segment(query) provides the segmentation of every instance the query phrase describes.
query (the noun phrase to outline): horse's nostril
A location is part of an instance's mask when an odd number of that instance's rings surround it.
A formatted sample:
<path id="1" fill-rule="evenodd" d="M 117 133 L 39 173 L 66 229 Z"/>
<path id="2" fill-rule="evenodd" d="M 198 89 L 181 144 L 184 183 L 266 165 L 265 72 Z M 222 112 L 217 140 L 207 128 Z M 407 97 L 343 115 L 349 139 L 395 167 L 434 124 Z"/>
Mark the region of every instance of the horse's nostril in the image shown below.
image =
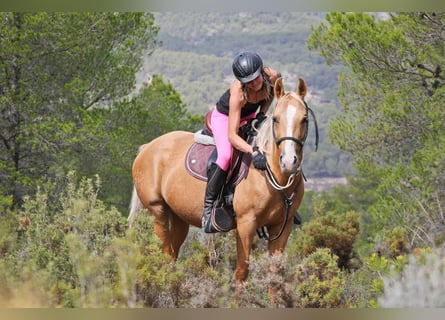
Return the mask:
<path id="1" fill-rule="evenodd" d="M 298 159 L 297 156 L 294 156 L 294 159 L 293 164 L 296 164 Z"/>

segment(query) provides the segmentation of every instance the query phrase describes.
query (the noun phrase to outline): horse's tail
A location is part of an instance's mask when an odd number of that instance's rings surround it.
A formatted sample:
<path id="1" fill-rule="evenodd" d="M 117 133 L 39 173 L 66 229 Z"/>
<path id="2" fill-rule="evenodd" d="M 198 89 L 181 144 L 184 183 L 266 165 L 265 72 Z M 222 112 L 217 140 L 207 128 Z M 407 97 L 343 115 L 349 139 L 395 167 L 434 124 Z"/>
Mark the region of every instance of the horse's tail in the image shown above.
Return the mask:
<path id="1" fill-rule="evenodd" d="M 133 225 L 134 221 L 139 213 L 144 208 L 136 190 L 136 186 L 133 185 L 133 194 L 131 195 L 130 208 L 130 212 L 127 219 L 128 219 L 128 225 L 131 227 Z M 141 145 L 138 150 L 138 155 L 142 150 L 147 144 L 148 143 Z"/>
<path id="2" fill-rule="evenodd" d="M 142 202 L 140 200 L 135 187 L 133 187 L 133 190 L 130 204 L 129 208 L 130 210 L 128 218 L 128 221 L 130 228 L 133 224 L 135 219 L 139 213 L 143 208 Z"/>
<path id="3" fill-rule="evenodd" d="M 129 207 L 130 210 L 129 215 L 127 219 L 130 227 L 132 226 L 135 220 L 135 219 L 139 213 L 143 208 L 142 202 L 141 202 L 136 190 L 136 186 L 133 186 L 132 196 L 131 199 Z M 146 145 L 146 144 L 140 146 L 138 150 L 138 155 Z"/>

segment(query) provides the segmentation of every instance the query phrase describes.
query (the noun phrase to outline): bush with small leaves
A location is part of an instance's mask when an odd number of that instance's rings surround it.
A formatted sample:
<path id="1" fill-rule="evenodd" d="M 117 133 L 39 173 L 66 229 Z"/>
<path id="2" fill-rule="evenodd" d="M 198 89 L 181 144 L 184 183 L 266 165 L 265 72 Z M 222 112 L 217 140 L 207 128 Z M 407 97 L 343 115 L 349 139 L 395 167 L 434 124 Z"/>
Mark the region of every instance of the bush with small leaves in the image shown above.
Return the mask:
<path id="1" fill-rule="evenodd" d="M 296 307 L 315 308 L 332 308 L 345 307 L 346 304 L 343 298 L 343 293 L 345 289 L 345 278 L 342 272 L 337 265 L 338 256 L 332 254 L 329 248 L 322 248 L 315 251 L 305 258 L 299 266 L 296 272 Z"/>
<path id="2" fill-rule="evenodd" d="M 66 176 L 65 183 L 57 188 L 51 181 L 41 187 L 34 196 L 25 198 L 22 211 L 16 213 L 17 217 L 21 217 L 26 224 L 21 223 L 19 218 L 1 220 L 0 226 L 5 226 L 6 221 L 14 222 L 8 229 L 8 234 L 12 241 L 0 264 L 0 279 L 4 292 L 9 296 L 3 301 L 4 306 L 13 305 L 48 307 L 84 307 L 129 306 L 133 305 L 134 297 L 131 290 L 135 281 L 132 269 L 134 264 L 133 257 L 124 256 L 124 251 L 130 253 L 132 247 L 131 240 L 126 233 L 126 219 L 114 208 L 106 208 L 104 204 L 97 199 L 97 192 L 100 187 L 100 179 L 77 179 L 75 173 L 71 172 Z M 21 298 L 25 292 L 26 299 L 30 304 L 24 302 Z M 123 271 L 127 267 L 132 270 Z"/>
<path id="3" fill-rule="evenodd" d="M 139 215 L 138 219 L 143 218 L 148 229 L 143 229 L 135 230 L 135 235 L 143 242 L 139 243 L 139 258 L 136 265 L 138 278 L 136 291 L 138 300 L 146 307 L 156 307 L 160 308 L 175 307 L 179 304 L 177 300 L 179 287 L 184 277 L 183 273 L 178 269 L 171 257 L 163 253 L 158 239 L 153 231 L 152 217 L 147 215 Z"/>
<path id="4" fill-rule="evenodd" d="M 401 227 L 395 227 L 386 233 L 386 247 L 388 248 L 390 257 L 395 258 L 398 256 L 406 254 L 409 252 L 408 247 L 409 247 L 408 242 L 408 233 L 406 229 Z"/>
<path id="5" fill-rule="evenodd" d="M 359 215 L 353 211 L 349 211 L 343 214 L 331 212 L 324 214 L 319 214 L 310 221 L 304 224 L 297 236 L 290 246 L 290 250 L 297 252 L 303 257 L 307 256 L 313 253 L 319 248 L 329 248 L 338 258 L 338 263 L 339 267 L 348 267 L 353 252 L 354 244 L 359 233 Z"/>

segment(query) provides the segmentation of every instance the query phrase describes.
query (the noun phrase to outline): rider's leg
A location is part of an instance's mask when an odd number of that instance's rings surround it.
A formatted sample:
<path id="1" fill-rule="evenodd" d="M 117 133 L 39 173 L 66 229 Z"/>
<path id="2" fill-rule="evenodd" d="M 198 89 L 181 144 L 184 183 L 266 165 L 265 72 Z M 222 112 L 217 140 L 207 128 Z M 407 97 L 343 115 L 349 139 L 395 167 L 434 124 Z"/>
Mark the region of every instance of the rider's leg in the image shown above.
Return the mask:
<path id="1" fill-rule="evenodd" d="M 212 215 L 218 214 L 218 210 L 214 210 L 214 203 L 222 190 L 226 181 L 227 174 L 232 156 L 233 148 L 228 138 L 228 116 L 221 113 L 216 108 L 212 111 L 211 118 L 211 125 L 217 151 L 217 159 L 208 172 L 208 179 L 204 201 L 204 208 L 202 216 L 202 228 L 207 233 L 211 233 L 221 231 L 227 231 L 227 224 L 222 222 L 220 219 L 224 219 L 224 217 L 212 217 Z M 255 113 L 253 113 L 240 120 L 246 120 L 255 117 Z"/>
<path id="2" fill-rule="evenodd" d="M 232 154 L 232 146 L 228 138 L 228 127 L 229 123 L 227 115 L 221 113 L 215 108 L 212 114 L 211 119 L 211 123 L 213 135 L 217 151 L 217 156 L 216 163 L 222 170 L 227 171 L 229 167 Z"/>
<path id="3" fill-rule="evenodd" d="M 202 228 L 206 233 L 219 232 L 212 224 L 211 221 L 214 220 L 211 216 L 215 211 L 213 209 L 214 203 L 222 190 L 226 181 L 228 168 L 229 166 L 232 153 L 232 146 L 228 139 L 228 116 L 218 112 L 215 108 L 212 113 L 211 122 L 212 129 L 218 156 L 216 162 L 213 163 L 208 173 L 208 178 L 204 200 L 204 209 L 202 215 Z"/>
<path id="4" fill-rule="evenodd" d="M 221 192 L 226 181 L 227 175 L 227 171 L 221 169 L 217 164 L 213 163 L 209 171 L 208 175 L 208 179 L 205 193 L 204 202 L 204 209 L 202 215 L 202 228 L 204 232 L 209 233 L 214 233 L 219 231 L 216 226 L 212 225 L 212 215 L 215 211 L 213 210 L 214 204 L 216 200 Z"/>

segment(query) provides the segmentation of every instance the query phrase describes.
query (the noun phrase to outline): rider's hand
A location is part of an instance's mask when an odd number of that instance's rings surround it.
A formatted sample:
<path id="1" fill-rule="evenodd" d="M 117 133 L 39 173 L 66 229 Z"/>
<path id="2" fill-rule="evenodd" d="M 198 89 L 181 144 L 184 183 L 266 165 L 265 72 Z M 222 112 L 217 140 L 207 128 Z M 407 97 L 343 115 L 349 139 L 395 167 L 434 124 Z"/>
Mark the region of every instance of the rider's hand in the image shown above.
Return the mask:
<path id="1" fill-rule="evenodd" d="M 253 164 L 256 169 L 262 170 L 266 170 L 266 164 L 267 164 L 265 156 L 259 150 L 257 146 L 255 146 L 254 148 L 253 146 L 252 158 Z"/>

